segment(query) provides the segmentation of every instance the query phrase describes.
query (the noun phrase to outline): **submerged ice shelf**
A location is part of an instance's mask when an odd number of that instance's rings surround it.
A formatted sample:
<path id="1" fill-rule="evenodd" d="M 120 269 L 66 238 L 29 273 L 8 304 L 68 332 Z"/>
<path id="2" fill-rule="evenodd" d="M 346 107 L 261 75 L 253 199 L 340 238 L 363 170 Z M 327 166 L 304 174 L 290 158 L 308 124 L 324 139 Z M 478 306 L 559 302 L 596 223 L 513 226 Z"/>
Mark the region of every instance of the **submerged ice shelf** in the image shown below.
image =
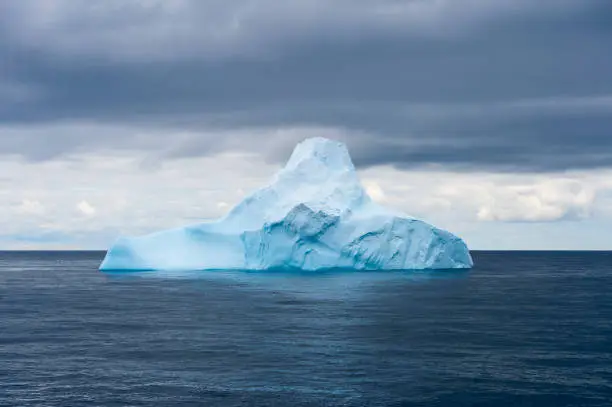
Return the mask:
<path id="1" fill-rule="evenodd" d="M 139 237 L 121 237 L 111 247 L 100 267 L 101 270 L 190 270 L 235 269 L 260 270 L 283 268 L 310 270 L 341 268 L 364 270 L 471 268 L 473 263 L 466 244 L 459 237 L 419 220 L 385 208 L 372 201 L 361 185 L 346 147 L 342 143 L 322 138 L 311 138 L 298 144 L 286 165 L 275 175 L 270 184 L 253 193 L 219 220 L 155 233 Z"/>

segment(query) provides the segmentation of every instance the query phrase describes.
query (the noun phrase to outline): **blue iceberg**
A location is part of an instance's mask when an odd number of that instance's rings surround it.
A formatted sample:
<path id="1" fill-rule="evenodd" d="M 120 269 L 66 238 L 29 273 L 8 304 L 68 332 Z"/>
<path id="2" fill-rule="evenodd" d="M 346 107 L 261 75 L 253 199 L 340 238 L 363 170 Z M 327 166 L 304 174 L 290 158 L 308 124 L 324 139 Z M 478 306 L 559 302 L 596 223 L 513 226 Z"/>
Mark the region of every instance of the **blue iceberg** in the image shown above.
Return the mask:
<path id="1" fill-rule="evenodd" d="M 202 270 L 225 269 L 258 270 L 284 269 L 318 270 L 336 268 L 364 270 L 419 269 L 451 269 L 472 267 L 473 262 L 466 244 L 459 237 L 422 221 L 383 207 L 372 201 L 362 186 L 345 145 L 339 142 L 321 138 L 311 138 L 298 144 L 284 168 L 277 173 L 269 184 L 250 195 L 219 220 L 155 233 L 139 237 L 121 237 L 111 247 L 101 265 L 100 270 Z"/>

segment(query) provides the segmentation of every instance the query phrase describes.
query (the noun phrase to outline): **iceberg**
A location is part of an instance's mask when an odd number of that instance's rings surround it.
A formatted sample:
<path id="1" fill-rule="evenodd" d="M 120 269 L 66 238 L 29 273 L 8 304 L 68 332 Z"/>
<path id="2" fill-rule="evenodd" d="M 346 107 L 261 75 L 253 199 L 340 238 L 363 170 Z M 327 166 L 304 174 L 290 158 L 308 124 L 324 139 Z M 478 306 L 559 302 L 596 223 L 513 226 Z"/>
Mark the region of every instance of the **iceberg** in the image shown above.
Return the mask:
<path id="1" fill-rule="evenodd" d="M 227 269 L 253 270 L 296 269 L 312 271 L 336 268 L 360 270 L 425 269 L 452 269 L 473 267 L 473 262 L 466 244 L 457 236 L 417 219 L 379 205 L 370 198 L 361 184 L 347 149 L 343 143 L 323 138 L 310 138 L 298 144 L 285 166 L 273 178 L 269 184 L 250 195 L 219 220 L 159 232 L 139 237 L 120 237 L 108 251 L 100 266 L 100 270 L 204 270 Z"/>

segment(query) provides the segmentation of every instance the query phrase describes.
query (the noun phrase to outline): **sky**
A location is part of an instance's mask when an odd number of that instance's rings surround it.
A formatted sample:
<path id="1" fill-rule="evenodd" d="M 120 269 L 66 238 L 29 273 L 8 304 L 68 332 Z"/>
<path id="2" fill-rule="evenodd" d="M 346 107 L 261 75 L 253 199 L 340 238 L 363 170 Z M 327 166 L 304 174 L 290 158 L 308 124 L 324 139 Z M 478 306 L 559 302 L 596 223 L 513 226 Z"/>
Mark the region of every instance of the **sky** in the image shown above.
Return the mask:
<path id="1" fill-rule="evenodd" d="M 0 2 L 0 249 L 105 249 L 120 235 L 135 235 L 216 218 L 269 179 L 281 167 L 298 141 L 315 135 L 345 141 L 366 187 L 373 199 L 461 235 L 472 249 L 612 249 L 612 1 L 606 0 L 130 0 L 7 0 Z"/>

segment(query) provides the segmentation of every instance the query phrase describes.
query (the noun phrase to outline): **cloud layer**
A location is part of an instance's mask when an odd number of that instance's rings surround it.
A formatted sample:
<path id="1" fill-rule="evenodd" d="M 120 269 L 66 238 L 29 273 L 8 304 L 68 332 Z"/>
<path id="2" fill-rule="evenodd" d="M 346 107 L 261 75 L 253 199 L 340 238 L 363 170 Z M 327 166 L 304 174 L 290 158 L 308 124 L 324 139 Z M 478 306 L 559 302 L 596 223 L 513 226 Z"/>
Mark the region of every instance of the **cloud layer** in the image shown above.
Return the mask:
<path id="1" fill-rule="evenodd" d="M 0 3 L 0 154 L 6 166 L 4 207 L 10 215 L 3 227 L 20 242 L 41 241 L 41 229 L 51 241 L 87 231 L 90 241 L 104 244 L 122 228 L 141 233 L 145 225 L 171 226 L 184 220 L 163 213 L 177 211 L 197 218 L 219 214 L 238 199 L 232 191 L 251 187 L 249 173 L 266 174 L 277 168 L 297 142 L 309 136 L 324 136 L 346 141 L 375 198 L 474 235 L 478 244 L 485 229 L 504 222 L 507 228 L 544 228 L 555 222 L 587 225 L 594 219 L 607 219 L 608 185 L 600 179 L 612 166 L 612 61 L 612 3 L 604 0 L 433 0 L 327 0 L 235 0 L 110 0 L 99 3 L 85 0 L 10 0 Z M 219 167 L 235 165 L 214 196 L 196 196 L 191 191 L 211 188 Z M 177 186 L 153 204 L 152 190 L 139 186 L 153 184 Z M 93 185 L 68 197 L 65 185 Z M 253 168 L 226 157 L 247 157 Z M 47 184 L 36 181 L 43 170 Z"/>
<path id="2" fill-rule="evenodd" d="M 238 0 L 231 2 L 215 0 L 110 0 L 95 3 L 85 0 L 48 0 L 43 3 L 33 0 L 22 0 L 3 3 L 4 25 L 8 27 L 13 40 L 24 48 L 53 55 L 58 53 L 65 57 L 89 57 L 110 60 L 114 62 L 145 60 L 199 59 L 268 56 L 281 49 L 318 41 L 347 42 L 378 36 L 388 37 L 445 38 L 459 36 L 483 25 L 504 22 L 510 13 L 520 13 L 536 17 L 540 14 L 570 13 L 582 9 L 584 1 L 572 0 L 543 0 L 537 5 L 527 0 L 465 0 L 460 4 L 451 0 L 411 0 L 402 2 L 394 0 L 363 1 L 345 0 L 295 0 L 283 2 L 272 0 Z"/>
<path id="3" fill-rule="evenodd" d="M 595 0 L 528 1 L 470 0 L 459 5 L 451 0 L 307 1 L 114 1 L 101 2 L 53 0 L 42 3 L 30 0 L 2 2 L 0 56 L 5 62 L 0 71 L 0 153 L 17 153 L 32 159 L 43 159 L 77 149 L 94 151 L 98 148 L 123 149 L 129 144 L 119 135 L 42 135 L 49 124 L 141 127 L 139 147 L 162 151 L 157 135 L 165 128 L 166 144 L 185 142 L 177 134 L 193 133 L 188 149 L 191 154 L 210 155 L 208 134 L 248 129 L 233 147 L 259 145 L 258 129 L 307 127 L 336 129 L 346 134 L 360 166 L 390 164 L 402 167 L 436 164 L 468 169 L 483 168 L 506 171 L 546 171 L 607 166 L 612 158 L 609 133 L 612 122 L 612 55 L 607 51 L 612 35 L 605 18 L 612 16 L 612 4 Z M 289 137 L 283 151 L 295 142 Z M 150 141 L 143 134 L 153 128 Z M 15 138 L 14 126 L 23 129 Z"/>
<path id="4" fill-rule="evenodd" d="M 278 167 L 257 154 L 220 153 L 208 158 L 186 158 L 170 160 L 156 166 L 142 166 L 145 156 L 77 155 L 61 159 L 25 163 L 17 158 L 5 159 L 0 164 L 1 173 L 10 175 L 2 179 L 4 188 L 0 196 L 3 208 L 0 220 L 5 236 L 12 237 L 10 247 L 46 247 L 45 239 L 49 244 L 85 248 L 104 248 L 120 234 L 135 235 L 192 223 L 221 216 L 253 190 L 265 184 Z M 591 238 L 580 237 L 579 247 L 602 247 L 595 233 L 612 227 L 611 214 L 606 212 L 612 205 L 612 169 L 596 174 L 589 172 L 577 172 L 560 175 L 523 175 L 480 173 L 459 173 L 442 170 L 416 170 L 408 172 L 388 166 L 378 166 L 359 171 L 367 191 L 377 201 L 461 234 L 476 248 L 491 248 L 492 233 L 503 248 L 520 248 L 535 243 L 540 247 L 560 247 L 574 233 L 584 233 L 580 226 L 595 219 L 598 224 L 590 229 Z M 514 235 L 505 234 L 503 223 L 521 225 L 525 236 L 517 241 Z M 534 242 L 529 237 L 536 231 L 549 235 L 544 242 Z M 560 234 L 551 233 L 557 223 L 564 223 L 565 232 Z M 19 182 L 9 174 L 19 174 Z"/>

